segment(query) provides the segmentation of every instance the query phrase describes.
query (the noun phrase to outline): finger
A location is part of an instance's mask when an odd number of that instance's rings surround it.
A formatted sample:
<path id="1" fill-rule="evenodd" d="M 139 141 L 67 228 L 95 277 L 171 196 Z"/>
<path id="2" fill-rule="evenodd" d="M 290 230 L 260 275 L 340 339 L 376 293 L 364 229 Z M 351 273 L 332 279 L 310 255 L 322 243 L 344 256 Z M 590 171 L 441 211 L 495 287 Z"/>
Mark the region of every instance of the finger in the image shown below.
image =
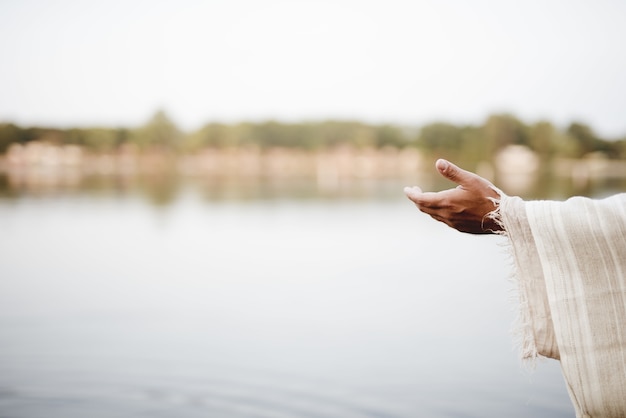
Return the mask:
<path id="1" fill-rule="evenodd" d="M 417 208 L 422 212 L 438 220 L 443 217 L 440 215 L 440 211 L 439 209 L 431 208 L 429 207 L 416 204 Z"/>
<path id="2" fill-rule="evenodd" d="M 457 184 L 463 187 L 469 185 L 475 181 L 479 177 L 473 173 L 460 168 L 448 161 L 443 159 L 439 159 L 436 163 L 436 168 L 443 176 Z"/>
<path id="3" fill-rule="evenodd" d="M 423 193 L 421 189 L 417 186 L 410 187 L 408 186 L 404 188 L 404 190 L 405 194 L 410 198 L 413 196 L 417 197 L 418 195 Z"/>
<path id="4" fill-rule="evenodd" d="M 404 190 L 406 196 L 412 201 L 417 204 L 421 199 L 423 194 L 424 194 L 420 187 L 414 186 L 412 187 L 405 187 Z"/>
<path id="5" fill-rule="evenodd" d="M 420 209 L 427 208 L 435 210 L 439 210 L 450 206 L 452 202 L 459 199 L 459 194 L 464 193 L 466 191 L 455 188 L 436 192 L 425 192 L 411 197 L 411 199 Z"/>
<path id="6" fill-rule="evenodd" d="M 437 207 L 438 203 L 441 199 L 437 196 L 442 192 L 418 192 L 410 191 L 406 196 L 417 205 L 420 209 L 423 207 Z"/>

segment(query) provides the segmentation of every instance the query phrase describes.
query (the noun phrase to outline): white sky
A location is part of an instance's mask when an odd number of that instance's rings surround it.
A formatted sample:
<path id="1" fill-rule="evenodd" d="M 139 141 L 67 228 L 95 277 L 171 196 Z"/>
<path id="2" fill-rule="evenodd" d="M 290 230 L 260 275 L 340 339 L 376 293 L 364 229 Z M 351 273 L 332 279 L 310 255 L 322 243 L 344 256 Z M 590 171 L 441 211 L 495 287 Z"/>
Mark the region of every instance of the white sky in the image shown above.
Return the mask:
<path id="1" fill-rule="evenodd" d="M 626 135 L 626 2 L 618 0 L 470 0 L 410 1 L 324 0 L 310 1 L 250 0 L 102 1 L 60 0 L 0 0 L 0 119 L 24 124 L 83 125 L 137 125 L 146 121 L 157 108 L 164 108 L 182 128 L 194 129 L 206 122 L 272 118 L 288 121 L 334 118 L 419 125 L 434 120 L 479 123 L 491 112 L 509 111 L 530 123 L 544 117 L 562 126 L 575 118 L 589 124 L 606 137 Z"/>

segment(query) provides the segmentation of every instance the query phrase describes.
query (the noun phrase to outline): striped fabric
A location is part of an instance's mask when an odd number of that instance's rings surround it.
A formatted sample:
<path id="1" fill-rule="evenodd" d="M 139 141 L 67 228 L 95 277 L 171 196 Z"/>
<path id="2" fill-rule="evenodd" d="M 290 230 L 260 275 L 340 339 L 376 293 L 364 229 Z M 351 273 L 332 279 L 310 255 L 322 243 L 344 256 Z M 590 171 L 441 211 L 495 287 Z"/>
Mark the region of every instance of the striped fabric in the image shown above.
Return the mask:
<path id="1" fill-rule="evenodd" d="M 575 197 L 564 202 L 544 201 L 525 202 L 515 197 L 502 196 L 499 211 L 500 219 L 509 238 L 515 263 L 520 302 L 519 335 L 523 358 L 533 358 L 539 355 L 559 359 L 568 389 L 578 417 L 626 417 L 626 193 L 602 200 Z"/>

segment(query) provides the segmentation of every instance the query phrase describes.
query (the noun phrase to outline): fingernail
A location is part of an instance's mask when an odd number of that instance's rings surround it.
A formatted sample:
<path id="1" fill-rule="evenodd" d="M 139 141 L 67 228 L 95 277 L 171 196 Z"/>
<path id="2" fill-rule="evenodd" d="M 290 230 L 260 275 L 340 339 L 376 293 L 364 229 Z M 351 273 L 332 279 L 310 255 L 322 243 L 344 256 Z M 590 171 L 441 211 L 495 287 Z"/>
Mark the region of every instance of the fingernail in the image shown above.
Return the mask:
<path id="1" fill-rule="evenodd" d="M 437 166 L 440 171 L 445 171 L 449 166 L 449 164 L 446 160 L 440 159 L 437 162 Z"/>

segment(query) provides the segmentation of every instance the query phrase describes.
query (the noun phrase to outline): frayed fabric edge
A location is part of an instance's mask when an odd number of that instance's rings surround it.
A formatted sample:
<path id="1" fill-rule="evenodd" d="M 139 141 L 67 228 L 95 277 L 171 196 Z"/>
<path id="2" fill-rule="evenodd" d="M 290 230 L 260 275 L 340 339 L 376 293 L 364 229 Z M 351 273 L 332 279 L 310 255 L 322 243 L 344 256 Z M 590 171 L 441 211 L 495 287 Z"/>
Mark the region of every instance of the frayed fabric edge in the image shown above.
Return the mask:
<path id="1" fill-rule="evenodd" d="M 511 271 L 508 279 L 512 286 L 509 297 L 512 309 L 516 311 L 516 315 L 510 331 L 513 343 L 513 347 L 518 350 L 522 366 L 528 370 L 535 370 L 536 362 L 540 357 L 537 347 L 532 327 L 528 297 L 522 288 L 520 267 L 518 264 L 518 259 L 515 254 L 515 249 L 503 215 L 502 207 L 507 205 L 510 197 L 494 186 L 490 187 L 498 194 L 498 198 L 488 198 L 495 206 L 494 210 L 486 214 L 485 217 L 491 220 L 501 228 L 497 231 L 492 231 L 493 233 L 506 238 L 501 244 L 509 260 Z"/>

